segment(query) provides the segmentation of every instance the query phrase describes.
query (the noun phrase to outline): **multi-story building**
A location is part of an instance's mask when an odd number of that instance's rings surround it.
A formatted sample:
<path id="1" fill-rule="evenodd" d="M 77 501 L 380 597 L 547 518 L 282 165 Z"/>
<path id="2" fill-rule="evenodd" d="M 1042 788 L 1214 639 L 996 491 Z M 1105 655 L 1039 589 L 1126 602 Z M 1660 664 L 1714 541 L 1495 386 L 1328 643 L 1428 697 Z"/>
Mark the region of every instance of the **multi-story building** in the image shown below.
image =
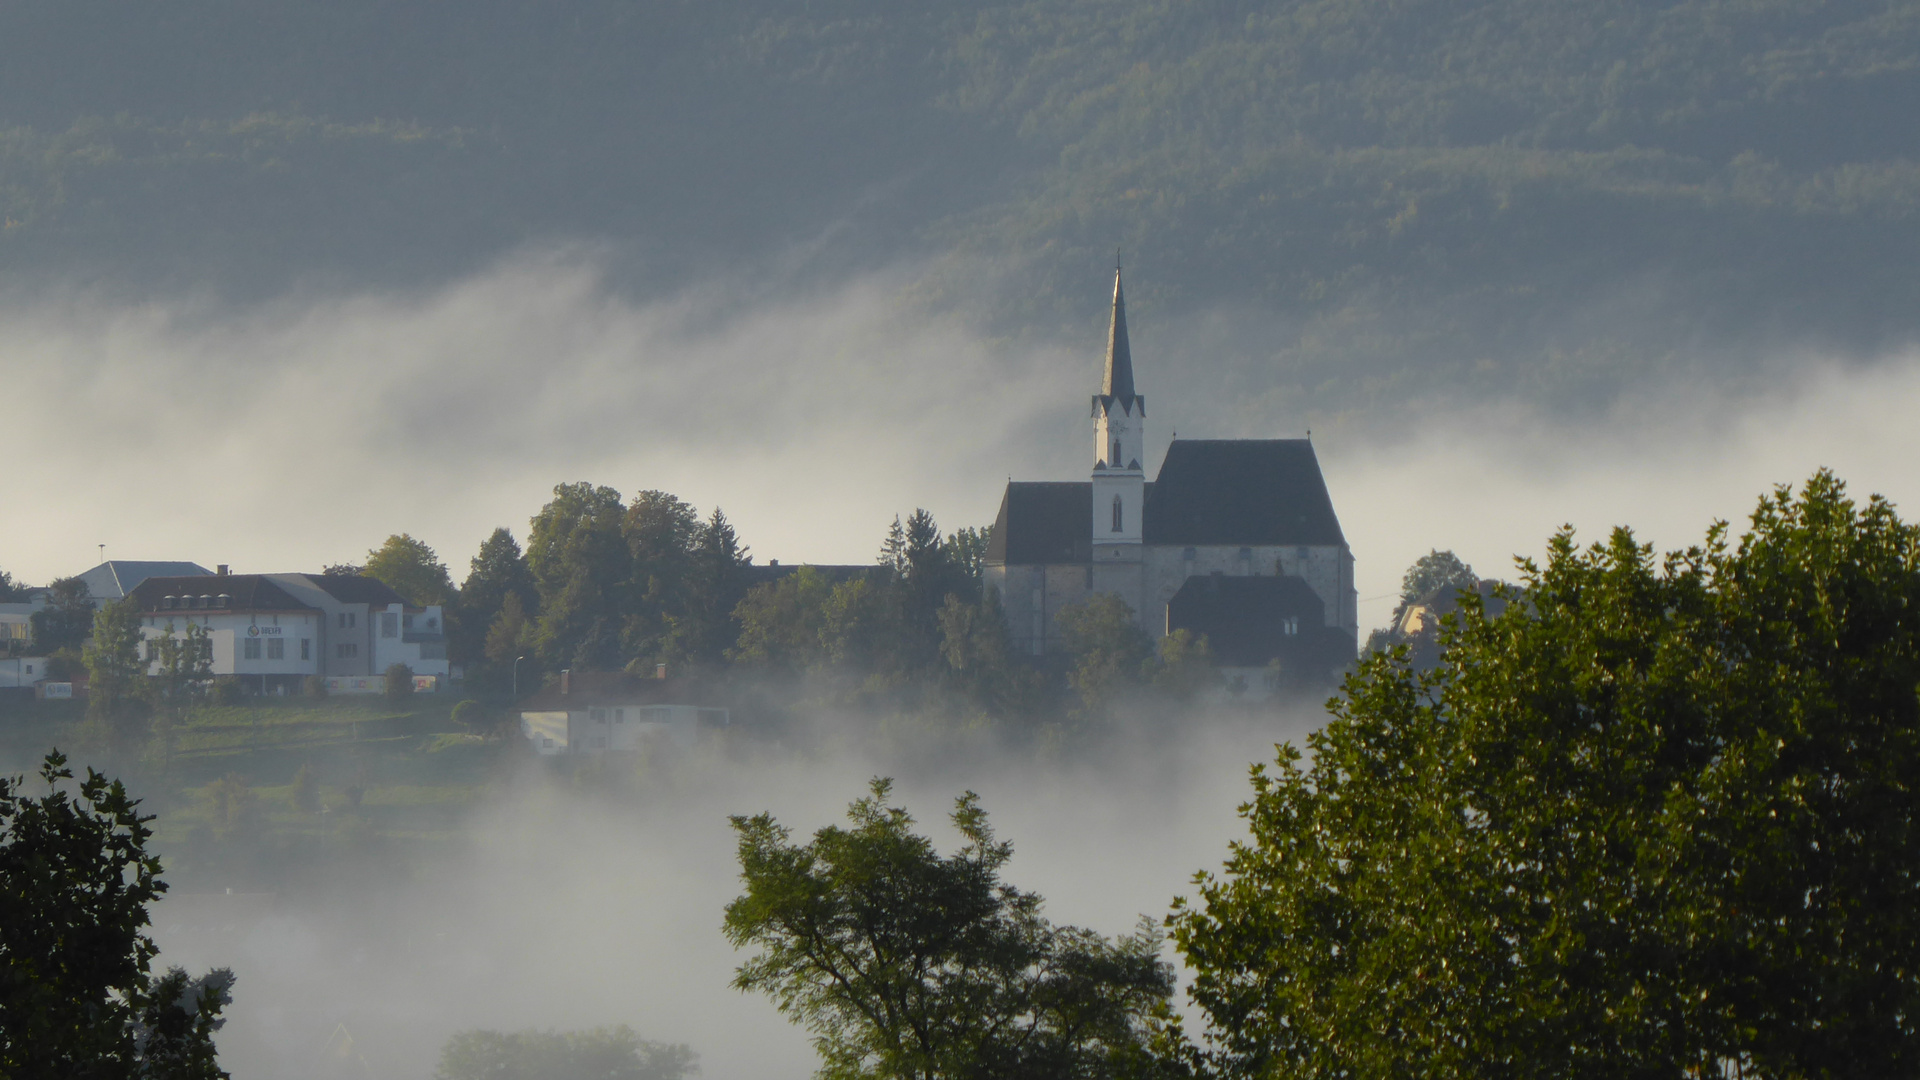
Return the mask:
<path id="1" fill-rule="evenodd" d="M 138 603 L 150 661 L 157 663 L 157 640 L 172 633 L 184 633 L 187 622 L 198 623 L 208 630 L 214 675 L 237 675 L 263 693 L 296 691 L 307 676 L 374 676 L 396 663 L 411 667 L 416 675 L 448 675 L 444 615 L 439 605 L 412 607 L 388 585 L 368 577 L 312 574 L 218 574 L 206 576 L 146 578 L 129 595 Z"/>
<path id="2" fill-rule="evenodd" d="M 1097 593 L 1115 594 L 1129 606 L 1138 625 L 1156 639 L 1181 628 L 1206 636 L 1222 666 L 1238 678 L 1320 682 L 1352 658 L 1357 648 L 1357 604 L 1351 551 L 1344 538 L 1310 439 L 1172 440 L 1154 481 L 1144 476 L 1146 399 L 1135 386 L 1121 280 L 1117 270 L 1102 386 L 1092 398 L 1094 458 L 1089 482 L 1009 482 L 986 554 L 986 587 L 998 590 L 1016 648 L 1036 656 L 1061 648 L 1060 611 Z"/>

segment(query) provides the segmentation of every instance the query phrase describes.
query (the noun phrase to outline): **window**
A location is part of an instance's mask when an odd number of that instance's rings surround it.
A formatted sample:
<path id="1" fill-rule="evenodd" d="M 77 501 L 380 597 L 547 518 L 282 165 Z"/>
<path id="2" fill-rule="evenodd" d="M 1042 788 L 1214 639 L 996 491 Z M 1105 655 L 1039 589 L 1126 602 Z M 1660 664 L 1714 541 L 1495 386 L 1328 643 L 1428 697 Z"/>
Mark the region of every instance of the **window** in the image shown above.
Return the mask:
<path id="1" fill-rule="evenodd" d="M 341 643 L 336 645 L 336 658 L 351 658 L 357 656 L 357 643 Z"/>
<path id="2" fill-rule="evenodd" d="M 267 660 L 284 660 L 286 640 L 282 638 L 275 638 L 267 640 Z"/>
<path id="3" fill-rule="evenodd" d="M 439 621 L 437 617 L 429 617 L 426 622 L 426 625 L 429 630 L 437 629 Z"/>
<path id="4" fill-rule="evenodd" d="M 306 639 L 301 639 L 300 658 L 302 661 L 311 660 L 311 639 Z"/>
<path id="5" fill-rule="evenodd" d="M 357 626 L 357 613 L 353 612 L 342 612 L 338 614 L 338 626 L 342 628 L 352 628 Z"/>
<path id="6" fill-rule="evenodd" d="M 1121 460 L 1122 449 L 1120 441 L 1116 439 L 1113 441 L 1110 459 L 1110 464 L 1117 467 L 1123 464 Z"/>
<path id="7" fill-rule="evenodd" d="M 1115 495 L 1112 506 L 1112 532 L 1117 533 L 1123 531 L 1123 505 L 1121 496 Z"/>
<path id="8" fill-rule="evenodd" d="M 150 663 L 158 662 L 160 658 L 159 640 L 155 639 L 148 639 L 146 642 L 146 660 Z"/>
<path id="9" fill-rule="evenodd" d="M 412 629 L 415 617 L 411 614 L 404 614 L 402 617 L 402 629 Z"/>
<path id="10" fill-rule="evenodd" d="M 390 612 L 381 613 L 381 638 L 392 638 L 398 636 L 398 616 Z"/>
<path id="11" fill-rule="evenodd" d="M 243 640 L 243 658 L 249 660 L 257 660 L 261 658 L 261 641 L 257 638 L 250 637 Z"/>
<path id="12" fill-rule="evenodd" d="M 612 710 L 613 720 L 614 723 L 624 723 L 626 719 L 624 708 L 616 708 Z"/>
<path id="13" fill-rule="evenodd" d="M 227 608 L 231 606 L 231 594 L 219 594 L 215 599 L 215 606 L 219 608 Z"/>

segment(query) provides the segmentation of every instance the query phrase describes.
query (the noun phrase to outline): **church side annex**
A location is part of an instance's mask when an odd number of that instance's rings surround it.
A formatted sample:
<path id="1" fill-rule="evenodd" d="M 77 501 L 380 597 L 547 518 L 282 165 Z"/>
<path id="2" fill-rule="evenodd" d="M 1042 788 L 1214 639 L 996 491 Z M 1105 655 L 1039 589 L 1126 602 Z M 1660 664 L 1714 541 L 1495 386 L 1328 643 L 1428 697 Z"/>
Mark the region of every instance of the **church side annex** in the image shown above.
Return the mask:
<path id="1" fill-rule="evenodd" d="M 1111 321 L 1102 384 L 1091 400 L 1095 457 L 1089 481 L 1008 483 L 986 555 L 985 586 L 999 593 L 1016 649 L 1039 657 L 1064 648 L 1057 619 L 1061 610 L 1099 592 L 1116 594 L 1133 610 L 1138 625 L 1155 639 L 1182 628 L 1207 637 L 1222 668 L 1248 686 L 1325 684 L 1353 658 L 1359 641 L 1353 563 L 1310 439 L 1172 440 L 1153 482 L 1143 469 L 1147 398 L 1136 391 L 1120 272 L 1116 268 Z"/>

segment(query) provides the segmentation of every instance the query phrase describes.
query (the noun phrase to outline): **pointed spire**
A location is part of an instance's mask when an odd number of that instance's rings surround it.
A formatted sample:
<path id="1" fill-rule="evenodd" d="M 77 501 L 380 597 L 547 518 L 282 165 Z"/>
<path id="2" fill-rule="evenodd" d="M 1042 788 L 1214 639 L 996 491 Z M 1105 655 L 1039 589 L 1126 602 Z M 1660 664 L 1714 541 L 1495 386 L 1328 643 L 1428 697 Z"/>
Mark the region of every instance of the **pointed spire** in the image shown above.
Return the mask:
<path id="1" fill-rule="evenodd" d="M 1120 267 L 1116 265 L 1112 316 L 1103 383 L 1101 391 L 1102 396 L 1116 398 L 1129 405 L 1135 396 L 1134 382 L 1126 320 Z"/>

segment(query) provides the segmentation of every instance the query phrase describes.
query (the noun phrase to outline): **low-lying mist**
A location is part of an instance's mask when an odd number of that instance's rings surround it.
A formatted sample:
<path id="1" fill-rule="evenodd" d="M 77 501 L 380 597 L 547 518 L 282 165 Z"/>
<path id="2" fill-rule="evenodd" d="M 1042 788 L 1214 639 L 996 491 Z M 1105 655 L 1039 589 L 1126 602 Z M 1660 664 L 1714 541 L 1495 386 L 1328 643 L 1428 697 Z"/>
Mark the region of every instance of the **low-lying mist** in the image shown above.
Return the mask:
<path id="1" fill-rule="evenodd" d="M 300 570 L 358 558 L 388 534 L 405 531 L 432 544 L 455 573 L 495 525 L 524 526 L 563 480 L 670 491 L 702 508 L 723 507 L 760 561 L 867 562 L 892 515 L 924 505 L 949 529 L 992 521 L 1005 480 L 1084 477 L 1089 447 L 1083 404 L 1098 380 L 1110 282 L 1090 272 L 1083 332 L 1057 338 L 996 336 L 969 313 L 991 306 L 995 267 L 942 265 L 939 305 L 926 302 L 923 266 L 830 281 L 776 268 L 757 278 L 696 281 L 662 300 L 624 294 L 590 248 L 523 254 L 473 276 L 412 293 L 294 294 L 239 308 L 196 299 L 138 304 L 70 288 L 0 297 L 0 374 L 17 408 L 8 421 L 15 444 L 34 450 L 33 466 L 0 474 L 0 504 L 32 515 L 33 528 L 12 530 L 0 566 L 29 583 L 80 571 L 98 556 L 229 562 L 238 572 Z M 1186 437 L 1297 437 L 1311 430 L 1356 561 L 1363 629 L 1385 622 L 1404 567 L 1430 548 L 1453 548 L 1486 575 L 1509 575 L 1512 554 L 1538 552 L 1551 529 L 1570 522 L 1590 536 L 1623 522 L 1668 546 L 1693 541 L 1711 516 L 1742 516 L 1760 492 L 1829 464 L 1858 489 L 1914 502 L 1920 363 L 1910 352 L 1869 358 L 1819 354 L 1791 345 L 1734 357 L 1705 347 L 1678 357 L 1653 347 L 1614 366 L 1633 378 L 1557 379 L 1518 369 L 1510 380 L 1431 378 L 1372 378 L 1381 341 L 1357 328 L 1293 328 L 1248 311 L 1163 319 L 1149 298 L 1130 309 L 1139 384 L 1151 403 L 1148 456 L 1155 463 L 1175 431 Z M 1637 303 L 1622 299 L 1604 313 L 1615 324 L 1634 320 Z M 1488 371 L 1516 369 L 1524 358 L 1501 357 Z"/>
<path id="2" fill-rule="evenodd" d="M 309 896 L 179 895 L 163 900 L 154 917 L 163 963 L 233 966 L 239 977 L 230 1023 L 220 1036 L 222 1063 L 236 1078 L 333 1076 L 428 1077 L 444 1040 L 459 1030 L 630 1024 L 646 1038 L 692 1045 L 708 1080 L 776 1080 L 808 1076 L 817 1065 L 808 1041 L 763 999 L 740 995 L 727 986 L 738 957 L 719 933 L 723 906 L 739 892 L 728 815 L 771 811 L 800 837 L 836 821 L 876 774 L 896 777 L 895 796 L 946 849 L 958 841 L 944 817 L 961 790 L 979 791 L 997 831 L 1017 845 L 1007 879 L 1045 896 L 1051 919 L 1121 934 L 1143 914 L 1159 917 L 1197 869 L 1217 867 L 1237 829 L 1235 808 L 1249 793 L 1246 770 L 1282 740 L 1298 742 L 1321 720 L 1318 708 L 1189 717 L 1173 728 L 1121 731 L 1058 753 L 1007 748 L 989 731 L 942 731 L 849 721 L 806 734 L 804 748 L 762 744 L 691 752 L 669 765 L 611 758 L 575 778 L 527 759 L 500 796 L 473 812 L 455 855 L 403 870 L 376 863 Z"/>

